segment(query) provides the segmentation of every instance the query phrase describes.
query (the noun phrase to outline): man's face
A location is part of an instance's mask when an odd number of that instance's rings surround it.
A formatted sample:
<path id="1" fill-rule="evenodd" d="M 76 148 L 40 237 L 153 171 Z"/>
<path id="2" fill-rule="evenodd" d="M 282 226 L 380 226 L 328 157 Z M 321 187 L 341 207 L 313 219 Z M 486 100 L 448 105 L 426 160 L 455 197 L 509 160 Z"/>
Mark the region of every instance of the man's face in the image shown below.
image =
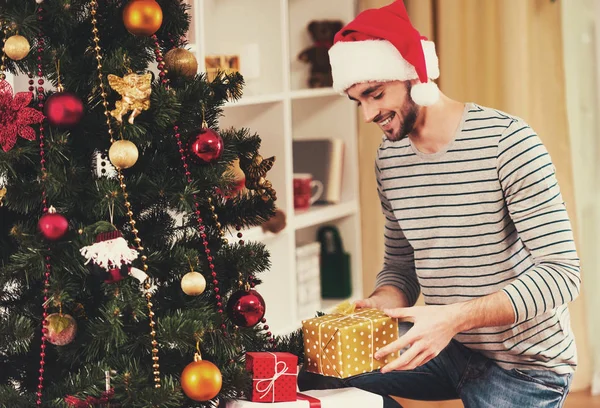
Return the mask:
<path id="1" fill-rule="evenodd" d="M 395 141 L 405 138 L 413 129 L 416 121 L 419 108 L 410 97 L 411 81 L 391 81 L 389 82 L 372 82 L 355 84 L 346 91 L 350 99 L 357 102 L 361 108 L 366 122 L 375 122 L 383 131 L 388 140 Z"/>

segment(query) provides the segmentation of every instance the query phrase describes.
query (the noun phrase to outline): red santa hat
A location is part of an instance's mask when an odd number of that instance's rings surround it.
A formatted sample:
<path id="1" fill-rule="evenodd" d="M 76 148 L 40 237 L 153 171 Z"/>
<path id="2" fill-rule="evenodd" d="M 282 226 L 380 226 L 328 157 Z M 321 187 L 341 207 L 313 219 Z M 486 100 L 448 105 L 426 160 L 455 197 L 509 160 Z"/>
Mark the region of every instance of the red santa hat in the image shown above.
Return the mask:
<path id="1" fill-rule="evenodd" d="M 424 106 L 430 105 L 439 100 L 439 90 L 436 84 L 429 80 L 439 78 L 439 67 L 434 43 L 422 36 L 412 25 L 402 0 L 398 0 L 380 9 L 370 9 L 362 12 L 336 34 L 333 46 L 329 49 L 329 54 L 335 90 L 342 93 L 355 84 L 373 81 L 382 82 L 386 81 L 419 79 L 420 83 L 414 85 L 411 89 L 411 97 L 415 103 Z"/>

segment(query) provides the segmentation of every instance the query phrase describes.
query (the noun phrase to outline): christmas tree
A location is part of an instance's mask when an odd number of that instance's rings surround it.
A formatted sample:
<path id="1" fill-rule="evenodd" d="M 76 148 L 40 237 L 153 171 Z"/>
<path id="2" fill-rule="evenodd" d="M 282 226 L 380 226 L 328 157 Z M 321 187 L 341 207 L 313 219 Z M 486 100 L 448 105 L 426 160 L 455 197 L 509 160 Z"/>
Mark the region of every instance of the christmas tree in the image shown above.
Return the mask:
<path id="1" fill-rule="evenodd" d="M 184 43 L 190 20 L 183 0 L 1 0 L 0 9 L 3 49 L 0 70 L 0 335 L 0 407 L 188 407 L 211 406 L 241 396 L 251 380 L 244 368 L 244 352 L 274 350 L 279 342 L 272 335 L 264 317 L 265 305 L 259 293 L 260 272 L 269 269 L 269 254 L 262 243 L 243 241 L 242 229 L 263 223 L 275 213 L 276 194 L 267 177 L 275 159 L 260 157 L 260 138 L 249 129 L 219 129 L 224 103 L 242 97 L 243 77 L 236 73 L 221 74 L 209 81 Z M 14 90 L 4 78 L 8 72 L 29 80 L 29 89 Z M 230 169 L 237 160 L 246 177 L 242 190 Z"/>

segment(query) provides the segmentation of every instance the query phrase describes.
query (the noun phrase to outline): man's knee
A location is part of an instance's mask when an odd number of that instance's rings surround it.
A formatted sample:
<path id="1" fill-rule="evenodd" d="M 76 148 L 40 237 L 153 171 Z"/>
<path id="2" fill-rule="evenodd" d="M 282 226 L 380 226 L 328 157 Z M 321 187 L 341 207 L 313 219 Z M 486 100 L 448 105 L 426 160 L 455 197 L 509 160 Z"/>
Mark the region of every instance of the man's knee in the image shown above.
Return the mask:
<path id="1" fill-rule="evenodd" d="M 321 389 L 327 389 L 342 388 L 347 387 L 343 379 L 333 377 L 325 376 L 309 372 L 304 369 L 300 369 L 298 373 L 297 382 L 298 380 L 298 386 L 300 391 L 312 390 Z"/>

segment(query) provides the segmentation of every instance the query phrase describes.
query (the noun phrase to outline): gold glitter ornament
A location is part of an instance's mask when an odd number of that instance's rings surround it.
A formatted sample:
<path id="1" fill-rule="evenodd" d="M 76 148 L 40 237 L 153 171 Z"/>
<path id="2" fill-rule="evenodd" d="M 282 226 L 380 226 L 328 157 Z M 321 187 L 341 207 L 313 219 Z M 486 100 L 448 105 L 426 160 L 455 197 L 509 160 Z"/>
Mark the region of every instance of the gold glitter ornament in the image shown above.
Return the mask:
<path id="1" fill-rule="evenodd" d="M 108 81 L 110 86 L 122 96 L 122 99 L 117 101 L 115 105 L 115 109 L 109 113 L 120 122 L 123 122 L 123 117 L 127 112 L 132 111 L 128 121 L 130 124 L 134 124 L 134 119 L 144 110 L 148 110 L 150 106 L 151 85 L 152 77 L 151 73 L 140 75 L 132 73 L 126 75 L 122 78 L 112 74 L 108 74 Z"/>
<path id="2" fill-rule="evenodd" d="M 184 293 L 190 296 L 197 296 L 203 293 L 206 287 L 206 281 L 203 275 L 198 272 L 192 271 L 184 275 L 181 281 L 181 287 Z"/>
<path id="3" fill-rule="evenodd" d="M 138 150 L 135 144 L 130 141 L 124 140 L 116 140 L 111 146 L 108 153 L 111 163 L 118 169 L 126 169 L 132 167 L 136 163 L 139 156 Z"/>
<path id="4" fill-rule="evenodd" d="M 173 48 L 166 53 L 164 59 L 166 67 L 171 74 L 188 78 L 193 78 L 197 73 L 198 67 L 198 63 L 194 55 L 190 51 L 180 48 Z"/>
<path id="5" fill-rule="evenodd" d="M 18 61 L 24 59 L 28 54 L 31 48 L 29 43 L 27 39 L 20 35 L 14 35 L 6 39 L 3 50 L 7 56 L 13 60 Z"/>

